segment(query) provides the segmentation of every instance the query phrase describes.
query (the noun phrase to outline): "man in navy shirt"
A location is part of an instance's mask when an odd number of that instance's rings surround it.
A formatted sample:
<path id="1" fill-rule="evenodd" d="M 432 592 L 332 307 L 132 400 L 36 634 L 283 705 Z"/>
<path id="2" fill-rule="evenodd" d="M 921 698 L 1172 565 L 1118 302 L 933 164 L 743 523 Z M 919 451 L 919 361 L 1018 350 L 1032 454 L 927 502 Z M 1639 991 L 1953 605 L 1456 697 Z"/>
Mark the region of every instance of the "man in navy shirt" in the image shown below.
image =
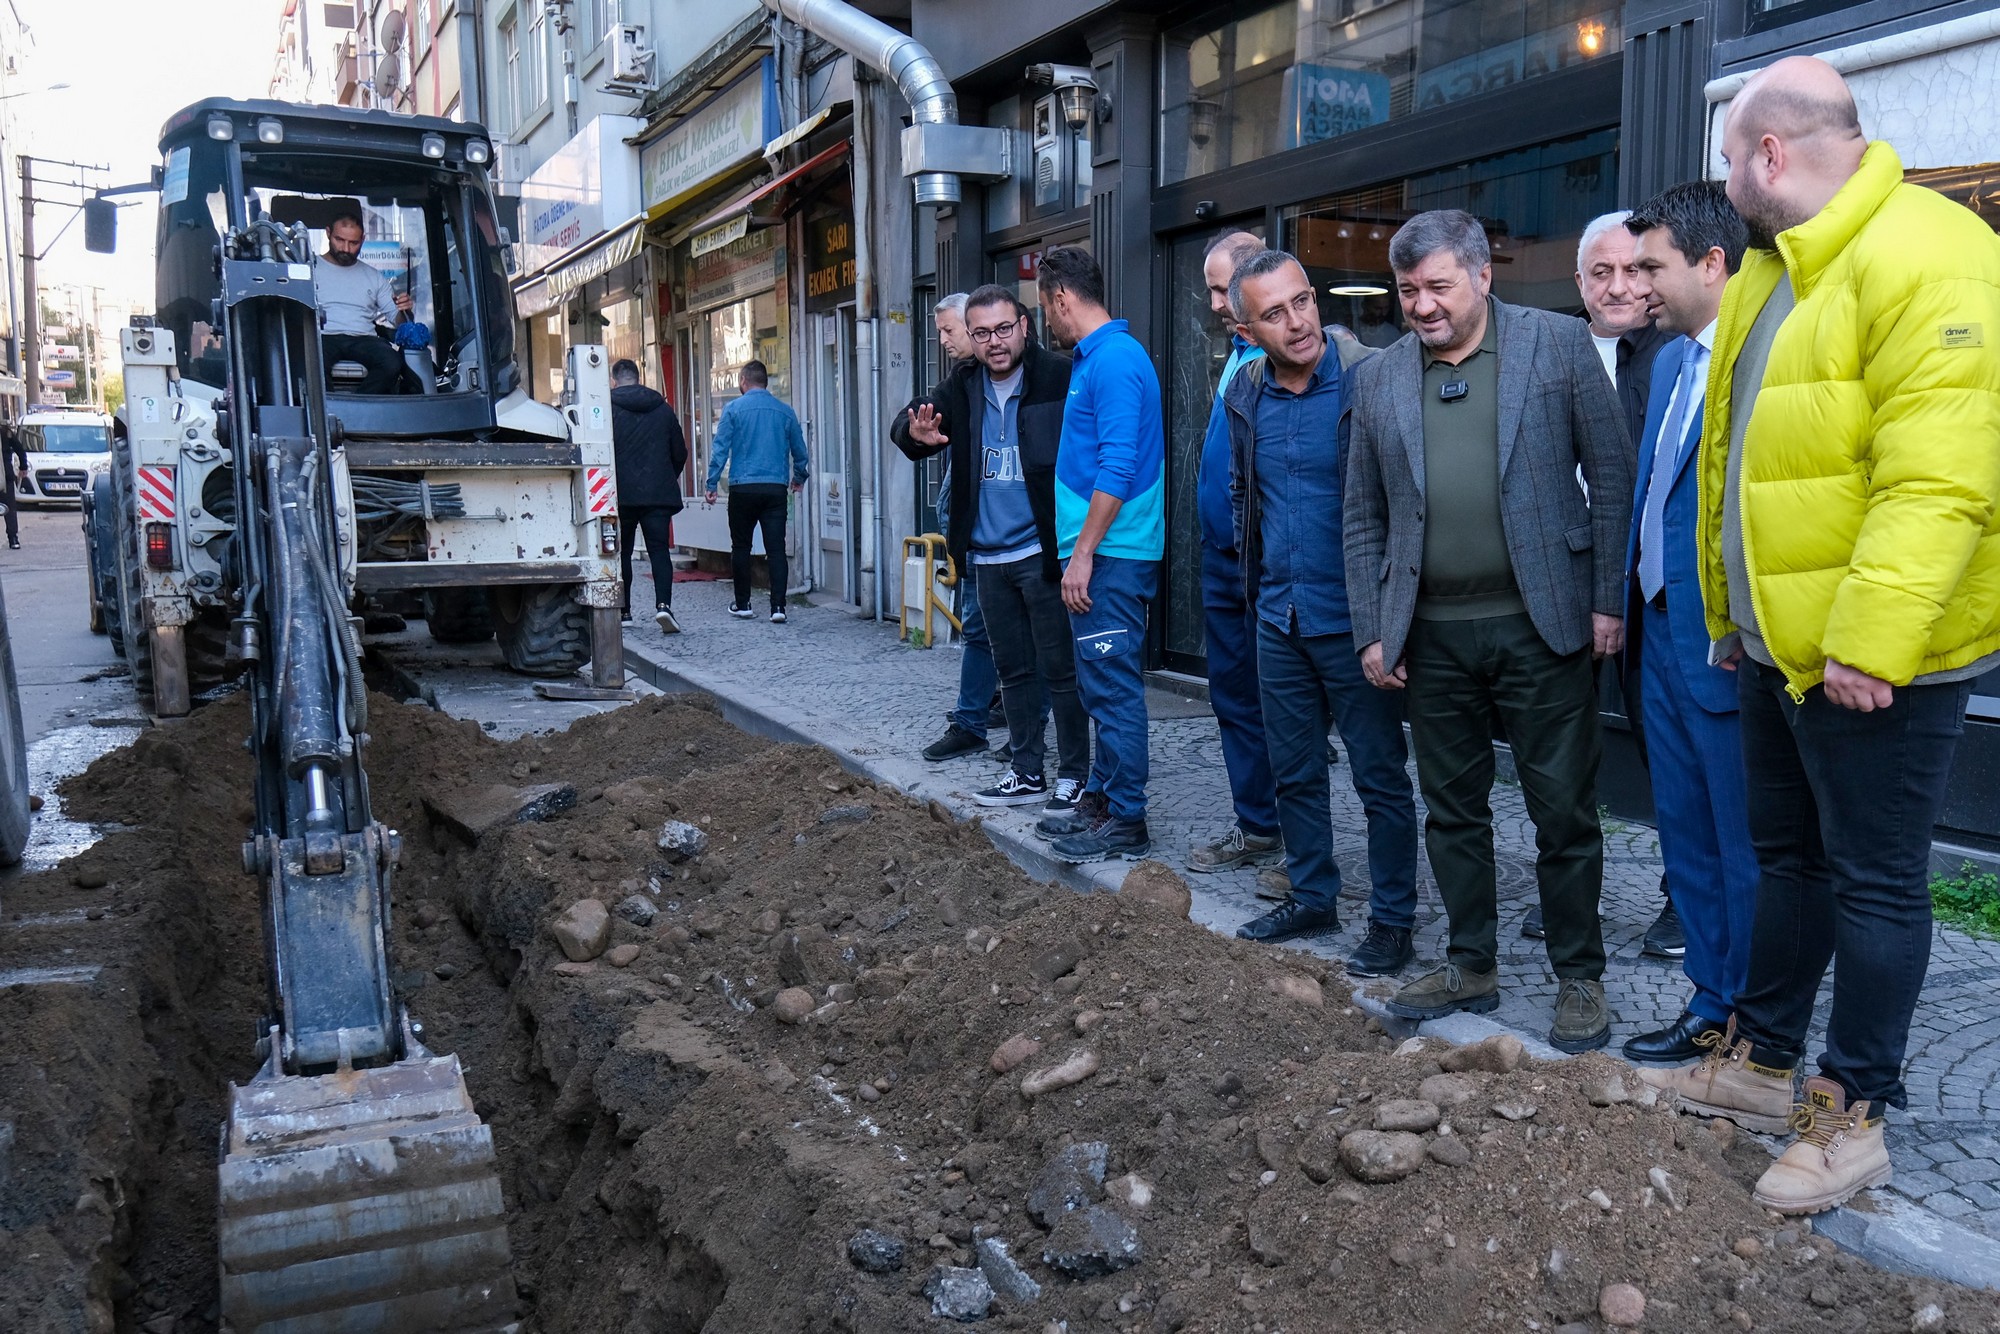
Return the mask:
<path id="1" fill-rule="evenodd" d="M 1283 859 L 1283 844 L 1259 696 L 1255 617 L 1244 595 L 1241 561 L 1233 528 L 1229 428 L 1222 398 L 1244 366 L 1264 354 L 1240 334 L 1232 332 L 1230 354 L 1223 366 L 1202 449 L 1197 482 L 1202 594 L 1209 697 L 1217 721 L 1236 822 L 1218 838 L 1191 848 L 1184 865 L 1192 872 L 1208 873 Z M 1239 264 L 1266 249 L 1261 239 L 1237 229 L 1219 234 L 1209 245 L 1203 264 L 1212 312 L 1233 330 L 1228 303 L 1229 284 Z"/>
<path id="2" fill-rule="evenodd" d="M 1358 976 L 1397 972 L 1411 961 L 1416 891 L 1417 822 L 1398 701 L 1368 684 L 1356 655 L 1342 552 L 1342 514 L 1349 386 L 1339 343 L 1321 328 L 1316 295 L 1300 263 L 1288 253 L 1267 250 L 1238 265 L 1229 289 L 1239 332 L 1264 350 L 1265 359 L 1244 369 L 1224 396 L 1232 449 L 1234 525 L 1242 555 L 1244 597 L 1255 608 L 1263 715 L 1293 891 L 1291 898 L 1239 928 L 1241 938 L 1270 941 L 1337 931 L 1340 871 L 1335 863 L 1324 738 L 1335 723 L 1347 747 L 1351 780 L 1366 810 L 1371 887 L 1369 931 L 1347 967 Z M 1352 342 L 1354 360 L 1367 350 Z"/>

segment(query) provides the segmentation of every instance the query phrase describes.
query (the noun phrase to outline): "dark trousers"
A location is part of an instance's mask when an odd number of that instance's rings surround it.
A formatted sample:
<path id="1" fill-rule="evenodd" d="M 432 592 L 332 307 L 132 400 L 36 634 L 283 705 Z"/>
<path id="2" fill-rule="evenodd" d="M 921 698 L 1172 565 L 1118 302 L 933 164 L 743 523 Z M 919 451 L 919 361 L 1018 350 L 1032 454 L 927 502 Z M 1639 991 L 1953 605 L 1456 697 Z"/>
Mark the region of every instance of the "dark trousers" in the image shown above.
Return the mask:
<path id="1" fill-rule="evenodd" d="M 1095 555 L 1088 591 L 1092 604 L 1088 611 L 1068 615 L 1074 644 L 1079 699 L 1096 728 L 1087 790 L 1103 793 L 1112 816 L 1125 821 L 1142 821 L 1146 814 L 1146 786 L 1149 778 L 1148 723 L 1144 691 L 1143 667 L 1147 606 L 1157 587 L 1158 561 Z"/>
<path id="2" fill-rule="evenodd" d="M 1695 990 L 1686 1008 L 1718 1024 L 1728 1019 L 1747 973 L 1759 874 L 1748 825 L 1739 716 L 1735 712 L 1711 713 L 1696 701 L 1683 672 L 1717 670 L 1704 664 L 1709 644 L 1677 645 L 1667 613 L 1649 606 L 1643 609 L 1641 712 L 1666 885 L 1686 933 L 1683 971 Z"/>
<path id="3" fill-rule="evenodd" d="M 735 597 L 734 606 L 748 609 L 751 593 L 752 545 L 754 532 L 761 526 L 770 582 L 770 608 L 775 612 L 785 608 L 788 568 L 785 546 L 789 488 L 779 483 L 732 484 L 728 494 L 728 518 Z"/>
<path id="4" fill-rule="evenodd" d="M 378 395 L 395 393 L 408 367 L 402 354 L 393 344 L 373 335 L 322 334 L 321 341 L 325 361 L 329 371 L 335 363 L 343 360 L 356 362 L 364 366 L 367 373 L 355 391 L 363 394 Z"/>
<path id="5" fill-rule="evenodd" d="M 1547 647 L 1526 613 L 1464 621 L 1414 620 L 1406 652 L 1408 708 L 1420 786 L 1428 808 L 1425 842 L 1450 924 L 1449 961 L 1471 970 L 1490 972 L 1497 963 L 1496 875 L 1490 795 L 1496 768 L 1491 723 L 1497 714 L 1511 749 L 1525 803 L 1536 828 L 1538 882 L 1550 962 L 1557 977 L 1600 979 L 1605 959 L 1599 915 L 1604 851 L 1594 792 L 1601 751 L 1595 670 L 1588 650 L 1560 656 Z"/>
<path id="6" fill-rule="evenodd" d="M 656 608 L 670 608 L 673 577 L 671 557 L 673 510 L 666 506 L 644 505 L 619 508 L 621 576 L 626 612 L 630 611 L 633 570 L 633 549 L 636 537 L 643 531 L 656 590 Z"/>
<path id="7" fill-rule="evenodd" d="M 1266 741 L 1259 682 L 1256 618 L 1243 593 L 1239 556 L 1204 544 L 1201 550 L 1202 590 L 1209 698 L 1219 728 L 1221 747 L 1231 792 L 1236 822 L 1245 833 L 1268 838 L 1280 833 L 1275 783 Z"/>
<path id="8" fill-rule="evenodd" d="M 1082 782 L 1088 778 L 1090 759 L 1089 719 L 1078 697 L 1076 661 L 1059 583 L 1045 579 L 1042 555 L 1002 564 L 974 564 L 975 579 L 1008 724 L 1011 768 L 1025 777 L 1044 777 L 1045 761 L 1044 723 L 1051 712 L 1056 720 L 1057 777 Z"/>
<path id="9" fill-rule="evenodd" d="M 1413 928 L 1417 901 L 1416 880 L 1417 823 L 1398 698 L 1367 683 L 1350 634 L 1307 636 L 1261 619 L 1257 627 L 1257 667 L 1262 683 L 1262 709 L 1293 897 L 1314 910 L 1336 908 L 1342 880 L 1334 855 L 1325 736 L 1335 724 L 1348 751 L 1348 773 L 1366 812 L 1372 922 L 1386 927 Z"/>
<path id="10" fill-rule="evenodd" d="M 987 737 L 990 712 L 999 681 L 974 578 L 963 581 L 960 633 L 963 647 L 960 668 L 958 701 L 948 715 L 950 721 L 983 740 Z"/>
<path id="11" fill-rule="evenodd" d="M 1747 981 L 1736 1002 L 1739 1035 L 1750 1039 L 1761 1063 L 1786 1067 L 1802 1058 L 1817 989 L 1836 956 L 1832 1008 L 1820 1070 L 1855 1100 L 1906 1106 L 1902 1072 L 1909 1027 L 1927 969 L 1933 932 L 1928 866 L 1932 830 L 1940 814 L 1970 690 L 1969 682 L 1895 688 L 1891 707 L 1866 713 L 1839 707 L 1816 686 L 1801 705 L 1791 701 L 1782 672 L 1745 658 L 1739 662 L 1739 693 L 1751 836 L 1761 874 Z"/>
<path id="12" fill-rule="evenodd" d="M 18 494 L 19 480 L 10 460 L 4 471 L 5 498 L 4 521 L 5 535 L 10 544 L 18 542 L 18 511 L 19 507 Z"/>

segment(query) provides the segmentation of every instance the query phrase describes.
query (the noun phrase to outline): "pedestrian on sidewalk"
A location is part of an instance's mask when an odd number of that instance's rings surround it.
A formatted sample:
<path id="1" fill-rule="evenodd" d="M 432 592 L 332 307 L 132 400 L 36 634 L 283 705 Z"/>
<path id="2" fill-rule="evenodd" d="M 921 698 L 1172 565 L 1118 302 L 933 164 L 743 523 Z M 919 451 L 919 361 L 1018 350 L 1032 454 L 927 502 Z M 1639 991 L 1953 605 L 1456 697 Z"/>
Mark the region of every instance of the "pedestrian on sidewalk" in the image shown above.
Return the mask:
<path id="1" fill-rule="evenodd" d="M 965 516 L 948 535 L 954 563 L 972 574 L 1000 682 L 1009 733 L 1010 770 L 999 783 L 975 794 L 976 803 L 995 807 L 1043 803 L 1057 815 L 1074 809 L 1089 771 L 1089 719 L 1078 699 L 1075 656 L 1060 587 L 1056 524 L 1055 473 L 1071 369 L 1068 359 L 1033 342 L 1027 312 L 1009 290 L 990 284 L 972 293 L 964 313 L 976 360 L 957 369 L 930 399 L 911 403 L 905 434 L 917 446 L 950 453 L 951 513 Z M 1053 787 L 1045 773 L 1044 699 L 1055 717 L 1058 759 Z"/>
<path id="2" fill-rule="evenodd" d="M 959 615 L 961 656 L 957 702 L 946 714 L 946 730 L 920 752 L 926 761 L 939 762 L 962 755 L 985 753 L 990 728 L 999 709 L 998 677 L 973 583 L 961 570 Z M 920 462 L 943 451 L 914 443 L 907 432 L 912 410 L 920 403 L 933 402 L 949 375 L 970 361 L 972 350 L 963 325 L 966 293 L 951 293 L 937 302 L 932 310 L 946 373 L 930 394 L 914 399 L 891 422 L 890 439 L 912 462 Z M 948 458 L 940 484 L 937 508 L 938 532 L 950 538 L 949 497 L 953 482 Z"/>
<path id="3" fill-rule="evenodd" d="M 1624 562 L 1633 480 L 1631 451 L 1613 390 L 1581 321 L 1493 299 L 1490 246 L 1478 220 L 1459 210 L 1420 213 L 1395 233 L 1388 252 L 1411 335 L 1356 368 L 1351 456 L 1344 498 L 1344 545 L 1354 635 L 1369 681 L 1386 690 L 1406 690 L 1432 868 L 1450 919 L 1446 964 L 1402 988 L 1389 1006 L 1398 1016 L 1431 1020 L 1457 1011 L 1488 1012 L 1498 1007 L 1496 878 L 1490 793 L 1495 771 L 1492 725 L 1496 715 L 1506 734 L 1538 840 L 1537 872 L 1551 964 L 1560 984 L 1550 1044 L 1573 1053 L 1605 1045 L 1610 1029 L 1601 979 L 1605 957 L 1598 915 L 1604 847 L 1594 794 L 1601 746 L 1594 661 L 1623 647 Z"/>
<path id="4" fill-rule="evenodd" d="M 1266 250 L 1238 265 L 1228 293 L 1239 331 L 1266 354 L 1243 369 L 1224 395 L 1231 445 L 1233 525 L 1241 555 L 1242 596 L 1255 613 L 1262 708 L 1292 890 L 1291 898 L 1238 928 L 1240 938 L 1273 941 L 1338 931 L 1341 876 L 1334 854 L 1324 737 L 1336 723 L 1348 751 L 1350 779 L 1366 810 L 1371 888 L 1369 932 L 1347 967 L 1360 977 L 1393 973 L 1410 964 L 1416 903 L 1417 823 L 1398 696 L 1373 688 L 1362 673 L 1352 631 L 1342 550 L 1342 505 L 1351 387 L 1348 367 L 1370 353 L 1356 340 L 1335 338 L 1320 326 L 1317 296 L 1301 264 L 1286 252 Z"/>
<path id="5" fill-rule="evenodd" d="M 1229 305 L 1230 282 L 1241 263 L 1266 249 L 1261 239 L 1241 230 L 1228 230 L 1211 240 L 1203 264 L 1211 311 L 1230 333 L 1231 350 L 1223 368 L 1204 437 L 1197 481 L 1202 597 L 1209 697 L 1216 719 L 1236 820 L 1220 837 L 1192 846 L 1184 862 L 1189 871 L 1207 873 L 1282 860 L 1284 848 L 1259 693 L 1255 615 L 1245 598 L 1244 574 L 1234 524 L 1231 490 L 1230 431 L 1222 399 L 1243 367 L 1264 354 L 1236 328 Z"/>
<path id="6" fill-rule="evenodd" d="M 1723 134 L 1728 196 L 1747 222 L 1752 249 L 1723 294 L 1709 376 L 1699 475 L 1698 557 L 1713 660 L 1736 668 L 1751 836 L 1761 872 L 1746 980 L 1729 1023 L 1701 1064 L 1663 1076 L 1683 1109 L 1798 1137 L 1756 1183 L 1756 1203 L 1785 1214 L 1815 1214 L 1891 1177 L 1883 1112 L 1906 1104 L 1902 1065 L 1933 942 L 1928 860 L 1973 679 L 2000 664 L 2000 356 L 2000 241 L 1974 212 L 1905 178 L 1891 144 L 1866 141 L 1851 91 L 1828 63 L 1789 57 L 1752 76 L 1729 107 Z M 1793 1099 L 1818 989 L 1833 964 L 1833 999 L 1819 1071 Z"/>
<path id="7" fill-rule="evenodd" d="M 616 469 L 616 489 L 620 534 L 621 586 L 624 598 L 623 619 L 630 622 L 634 542 L 643 531 L 656 590 L 655 621 L 664 634 L 677 634 L 680 628 L 671 608 L 673 569 L 671 557 L 673 516 L 683 508 L 680 479 L 688 458 L 685 436 L 676 412 L 658 392 L 641 384 L 637 363 L 621 358 L 611 368 L 612 427 Z"/>
<path id="8" fill-rule="evenodd" d="M 4 518 L 5 531 L 9 549 L 20 549 L 18 524 L 19 502 L 19 479 L 26 474 L 29 466 L 27 456 L 15 422 L 8 422 L 0 426 L 0 468 L 4 468 L 4 482 L 6 490 Z"/>
<path id="9" fill-rule="evenodd" d="M 1054 481 L 1058 554 L 1065 564 L 1060 588 L 1074 638 L 1078 692 L 1096 728 L 1089 781 L 1076 809 L 1046 816 L 1037 827 L 1058 858 L 1073 863 L 1147 855 L 1148 724 L 1143 675 L 1147 606 L 1157 587 L 1158 566 L 1164 551 L 1164 441 L 1160 385 L 1146 350 L 1106 308 L 1102 271 L 1087 251 L 1077 245 L 1047 250 L 1039 265 L 1038 294 L 1052 339 L 1075 350 Z"/>
<path id="10" fill-rule="evenodd" d="M 1636 442 L 1646 419 L 1655 357 L 1671 336 L 1656 328 L 1643 298 L 1644 285 L 1635 262 L 1635 240 L 1625 225 L 1631 213 L 1621 210 L 1601 215 L 1587 224 L 1579 242 L 1576 281 L 1592 337 L 1606 373 L 1615 386 L 1629 438 Z M 1642 954 L 1678 959 L 1684 951 L 1685 936 L 1663 874 L 1660 881 L 1660 909 L 1642 939 Z M 1543 940 L 1545 933 L 1539 904 L 1529 908 L 1520 931 L 1524 938 Z M 1643 761 L 1644 743 L 1635 705 L 1628 697 L 1625 705 Z"/>
<path id="11" fill-rule="evenodd" d="M 1700 443 L 1708 373 L 1724 286 L 1741 262 L 1748 238 L 1743 222 L 1716 182 L 1689 182 L 1666 189 L 1628 218 L 1643 295 L 1659 329 L 1673 337 L 1657 355 L 1651 406 L 1638 437 L 1638 477 L 1627 557 L 1626 697 L 1643 732 L 1662 857 L 1686 940 L 1682 966 L 1694 993 L 1675 1022 L 1625 1042 L 1624 1055 L 1637 1062 L 1676 1063 L 1702 1056 L 1704 1039 L 1722 1032 L 1747 968 L 1758 875 L 1747 820 L 1735 677 L 1709 663 L 1709 639 L 1701 601 L 1696 533 Z"/>
<path id="12" fill-rule="evenodd" d="M 785 547 L 789 499 L 787 492 L 798 493 L 809 475 L 808 457 L 802 430 L 794 410 L 769 392 L 767 367 L 755 358 L 744 364 L 738 375 L 739 396 L 724 408 L 716 428 L 705 490 L 705 501 L 712 506 L 717 500 L 717 486 L 726 467 L 730 478 L 728 513 L 734 593 L 731 616 L 750 620 L 752 542 L 757 529 L 762 530 L 770 584 L 770 622 L 785 624 L 788 569 Z"/>

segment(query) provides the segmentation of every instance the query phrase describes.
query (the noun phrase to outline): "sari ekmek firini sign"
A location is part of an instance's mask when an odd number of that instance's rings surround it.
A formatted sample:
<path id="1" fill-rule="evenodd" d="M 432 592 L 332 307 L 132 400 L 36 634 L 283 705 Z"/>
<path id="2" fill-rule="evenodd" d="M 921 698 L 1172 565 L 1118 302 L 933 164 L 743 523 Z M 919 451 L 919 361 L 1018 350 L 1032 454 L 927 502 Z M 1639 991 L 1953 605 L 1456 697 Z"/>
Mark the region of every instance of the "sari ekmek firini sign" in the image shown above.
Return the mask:
<path id="1" fill-rule="evenodd" d="M 687 118 L 664 137 L 641 150 L 644 207 L 650 212 L 678 202 L 714 177 L 746 161 L 760 157 L 775 120 L 771 63 L 768 57 L 755 69 Z"/>

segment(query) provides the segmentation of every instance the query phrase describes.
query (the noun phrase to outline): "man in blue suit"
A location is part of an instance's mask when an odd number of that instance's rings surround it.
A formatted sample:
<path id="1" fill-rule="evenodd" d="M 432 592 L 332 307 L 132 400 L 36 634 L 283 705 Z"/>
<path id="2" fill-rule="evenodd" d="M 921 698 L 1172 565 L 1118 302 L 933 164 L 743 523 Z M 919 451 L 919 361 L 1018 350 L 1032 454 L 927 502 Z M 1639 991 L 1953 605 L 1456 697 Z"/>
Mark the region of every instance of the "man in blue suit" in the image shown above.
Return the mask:
<path id="1" fill-rule="evenodd" d="M 1637 237 L 1636 258 L 1657 328 L 1681 335 L 1660 349 L 1654 364 L 1649 408 L 1638 443 L 1638 468 L 1628 553 L 1627 684 L 1637 688 L 1668 888 L 1687 934 L 1683 968 L 1695 992 L 1674 1024 L 1626 1041 L 1623 1051 L 1633 1061 L 1665 1064 L 1693 1060 L 1720 1038 L 1746 974 L 1758 879 L 1748 822 L 1734 674 L 1709 664 L 1709 642 L 1697 572 L 1698 454 L 1709 363 L 1723 288 L 1743 257 L 1748 232 L 1719 184 L 1703 181 L 1671 186 L 1636 211 L 1625 225 Z"/>

